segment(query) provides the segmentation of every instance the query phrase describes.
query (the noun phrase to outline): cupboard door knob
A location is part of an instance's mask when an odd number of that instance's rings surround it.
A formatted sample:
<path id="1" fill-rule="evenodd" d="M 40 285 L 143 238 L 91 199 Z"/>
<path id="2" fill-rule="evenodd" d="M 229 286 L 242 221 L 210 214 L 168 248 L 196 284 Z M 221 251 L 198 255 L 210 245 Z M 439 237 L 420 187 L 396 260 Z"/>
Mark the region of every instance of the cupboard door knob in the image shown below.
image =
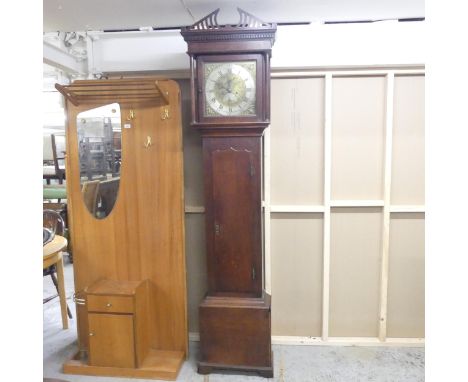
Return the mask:
<path id="1" fill-rule="evenodd" d="M 107 303 L 106 306 L 106 307 L 110 307 L 113 305 L 111 303 Z"/>
<path id="2" fill-rule="evenodd" d="M 94 336 L 94 334 L 95 333 L 91 332 L 89 334 L 90 338 L 92 336 Z"/>

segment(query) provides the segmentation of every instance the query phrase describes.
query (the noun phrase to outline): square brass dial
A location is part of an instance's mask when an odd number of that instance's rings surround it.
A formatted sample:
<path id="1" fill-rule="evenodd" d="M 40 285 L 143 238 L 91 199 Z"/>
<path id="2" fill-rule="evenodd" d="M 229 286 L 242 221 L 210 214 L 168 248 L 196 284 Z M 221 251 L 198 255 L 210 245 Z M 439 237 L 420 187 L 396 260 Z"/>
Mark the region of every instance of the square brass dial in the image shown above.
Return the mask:
<path id="1" fill-rule="evenodd" d="M 234 61 L 232 62 L 205 62 L 203 69 L 204 93 L 205 101 L 204 116 L 209 117 L 250 116 L 256 116 L 256 61 Z"/>

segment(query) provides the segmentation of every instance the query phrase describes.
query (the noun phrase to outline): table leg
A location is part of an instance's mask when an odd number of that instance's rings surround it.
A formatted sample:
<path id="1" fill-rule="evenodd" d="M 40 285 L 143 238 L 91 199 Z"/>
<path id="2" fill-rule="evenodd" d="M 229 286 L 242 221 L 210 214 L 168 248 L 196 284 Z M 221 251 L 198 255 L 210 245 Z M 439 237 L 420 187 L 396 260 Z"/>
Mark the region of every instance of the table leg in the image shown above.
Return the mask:
<path id="1" fill-rule="evenodd" d="M 57 274 L 58 287 L 61 309 L 61 313 L 62 319 L 63 329 L 68 329 L 68 320 L 67 309 L 65 289 L 64 281 L 64 277 L 63 258 L 62 253 L 60 253 L 60 258 L 56 264 Z"/>

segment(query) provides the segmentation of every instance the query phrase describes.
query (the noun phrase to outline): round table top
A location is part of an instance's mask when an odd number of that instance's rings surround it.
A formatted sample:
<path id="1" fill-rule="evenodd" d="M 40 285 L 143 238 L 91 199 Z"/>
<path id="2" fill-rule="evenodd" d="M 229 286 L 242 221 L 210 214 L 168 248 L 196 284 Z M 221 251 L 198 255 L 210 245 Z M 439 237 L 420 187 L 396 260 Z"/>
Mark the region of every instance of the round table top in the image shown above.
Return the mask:
<path id="1" fill-rule="evenodd" d="M 67 247 L 67 239 L 62 236 L 58 235 L 55 235 L 54 239 L 50 242 L 43 246 L 43 260 L 45 260 L 60 251 Z"/>

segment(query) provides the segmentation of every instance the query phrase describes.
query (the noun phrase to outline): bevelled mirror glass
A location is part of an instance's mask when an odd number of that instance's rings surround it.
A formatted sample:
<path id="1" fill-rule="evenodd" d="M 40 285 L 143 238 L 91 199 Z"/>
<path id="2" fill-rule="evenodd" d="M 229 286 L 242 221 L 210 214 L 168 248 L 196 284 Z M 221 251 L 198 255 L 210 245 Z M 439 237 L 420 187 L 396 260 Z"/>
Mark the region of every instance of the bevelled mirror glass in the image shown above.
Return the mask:
<path id="1" fill-rule="evenodd" d="M 81 112 L 77 116 L 77 127 L 79 154 L 80 176 L 81 189 L 84 202 L 89 212 L 98 219 L 103 219 L 111 213 L 117 199 L 119 189 L 121 160 L 121 118 L 120 107 L 118 103 L 114 103 Z"/>

